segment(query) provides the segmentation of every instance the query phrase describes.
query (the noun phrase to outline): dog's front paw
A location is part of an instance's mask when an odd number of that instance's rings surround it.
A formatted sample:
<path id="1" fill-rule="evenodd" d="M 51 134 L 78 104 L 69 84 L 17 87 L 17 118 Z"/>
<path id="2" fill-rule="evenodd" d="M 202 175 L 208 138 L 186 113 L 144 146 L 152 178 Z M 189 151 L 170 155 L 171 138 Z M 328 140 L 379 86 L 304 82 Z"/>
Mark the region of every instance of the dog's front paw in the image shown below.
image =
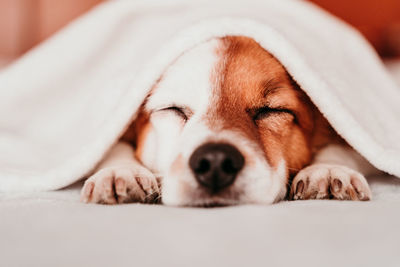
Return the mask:
<path id="1" fill-rule="evenodd" d="M 300 171 L 293 180 L 289 196 L 289 199 L 297 200 L 314 199 L 327 199 L 350 200 L 360 200 L 365 201 L 371 199 L 371 192 L 368 183 L 363 175 L 356 171 L 341 165 L 319 164 L 314 164 Z"/>
<path id="2" fill-rule="evenodd" d="M 87 203 L 113 204 L 134 202 L 149 203 L 156 203 L 159 201 L 160 189 L 156 178 L 153 173 L 141 166 L 131 165 L 126 166 L 114 167 L 102 169 L 86 180 L 81 192 L 81 201 Z"/>

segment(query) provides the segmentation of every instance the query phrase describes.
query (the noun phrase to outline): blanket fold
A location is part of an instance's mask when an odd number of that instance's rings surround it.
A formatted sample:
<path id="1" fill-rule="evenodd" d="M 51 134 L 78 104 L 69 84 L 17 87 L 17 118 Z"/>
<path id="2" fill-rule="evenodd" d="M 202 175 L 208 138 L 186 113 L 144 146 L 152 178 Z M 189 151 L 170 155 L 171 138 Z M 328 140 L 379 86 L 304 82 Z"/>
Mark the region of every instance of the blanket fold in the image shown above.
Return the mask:
<path id="1" fill-rule="evenodd" d="M 279 60 L 326 117 L 339 134 L 376 167 L 393 175 L 400 176 L 400 91 L 388 74 L 374 51 L 360 35 L 349 26 L 313 5 L 302 0 L 222 0 L 218 1 L 200 0 L 195 2 L 179 0 L 159 1 L 136 1 L 114 0 L 101 5 L 77 20 L 40 46 L 0 73 L 0 192 L 52 190 L 64 187 L 84 177 L 93 169 L 134 118 L 137 110 L 151 87 L 170 63 L 183 52 L 211 38 L 229 35 L 241 35 L 252 37 Z"/>

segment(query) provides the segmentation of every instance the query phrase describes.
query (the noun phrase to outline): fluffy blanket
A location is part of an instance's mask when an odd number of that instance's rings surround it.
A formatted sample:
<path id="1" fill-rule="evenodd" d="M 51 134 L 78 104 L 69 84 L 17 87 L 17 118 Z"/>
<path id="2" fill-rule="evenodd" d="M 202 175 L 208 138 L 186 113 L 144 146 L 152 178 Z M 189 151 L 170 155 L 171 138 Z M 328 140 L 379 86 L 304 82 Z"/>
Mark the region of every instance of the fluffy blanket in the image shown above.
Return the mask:
<path id="1" fill-rule="evenodd" d="M 119 0 L 105 3 L 73 23 L 54 37 L 0 73 L 0 192 L 52 190 L 64 187 L 80 179 L 89 173 L 135 117 L 135 113 L 153 84 L 171 62 L 182 53 L 199 43 L 214 37 L 229 35 L 245 35 L 253 38 L 278 58 L 328 119 L 333 126 L 347 141 L 377 168 L 400 177 L 400 91 L 388 75 L 372 49 L 360 35 L 348 26 L 308 2 L 297 0 L 219 0 L 201 0 L 196 2 L 179 0 L 159 1 L 129 1 Z"/>

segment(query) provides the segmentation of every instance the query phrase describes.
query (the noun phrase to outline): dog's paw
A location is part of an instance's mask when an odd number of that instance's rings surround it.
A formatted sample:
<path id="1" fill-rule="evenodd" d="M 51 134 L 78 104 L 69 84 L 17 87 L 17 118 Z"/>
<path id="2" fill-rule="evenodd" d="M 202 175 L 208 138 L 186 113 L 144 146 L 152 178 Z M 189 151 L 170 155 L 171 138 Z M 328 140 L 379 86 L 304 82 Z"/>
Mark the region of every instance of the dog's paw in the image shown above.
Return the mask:
<path id="1" fill-rule="evenodd" d="M 295 200 L 318 199 L 358 200 L 366 201 L 371 199 L 371 192 L 368 183 L 363 175 L 356 171 L 341 165 L 319 164 L 314 164 L 300 171 L 295 177 L 292 182 L 289 199 Z"/>
<path id="2" fill-rule="evenodd" d="M 150 171 L 143 167 L 135 165 L 130 166 L 126 166 L 106 168 L 100 170 L 85 181 L 84 185 L 81 191 L 81 201 L 87 203 L 111 204 L 137 202 L 146 203 L 158 203 L 160 194 L 160 189 L 156 177 Z"/>

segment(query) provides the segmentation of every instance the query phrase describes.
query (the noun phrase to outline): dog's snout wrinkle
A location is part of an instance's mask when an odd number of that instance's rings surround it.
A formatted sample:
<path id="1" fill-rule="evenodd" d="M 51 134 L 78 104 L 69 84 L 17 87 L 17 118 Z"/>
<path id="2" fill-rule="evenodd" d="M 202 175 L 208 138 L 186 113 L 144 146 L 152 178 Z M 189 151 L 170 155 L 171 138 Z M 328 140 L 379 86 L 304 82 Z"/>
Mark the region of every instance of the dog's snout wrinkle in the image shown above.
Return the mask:
<path id="1" fill-rule="evenodd" d="M 237 175 L 244 165 L 244 157 L 235 147 L 229 144 L 219 143 L 208 143 L 201 146 L 194 151 L 189 160 L 189 165 L 193 172 L 195 177 L 199 184 L 209 189 L 213 192 L 217 192 L 233 183 Z"/>

